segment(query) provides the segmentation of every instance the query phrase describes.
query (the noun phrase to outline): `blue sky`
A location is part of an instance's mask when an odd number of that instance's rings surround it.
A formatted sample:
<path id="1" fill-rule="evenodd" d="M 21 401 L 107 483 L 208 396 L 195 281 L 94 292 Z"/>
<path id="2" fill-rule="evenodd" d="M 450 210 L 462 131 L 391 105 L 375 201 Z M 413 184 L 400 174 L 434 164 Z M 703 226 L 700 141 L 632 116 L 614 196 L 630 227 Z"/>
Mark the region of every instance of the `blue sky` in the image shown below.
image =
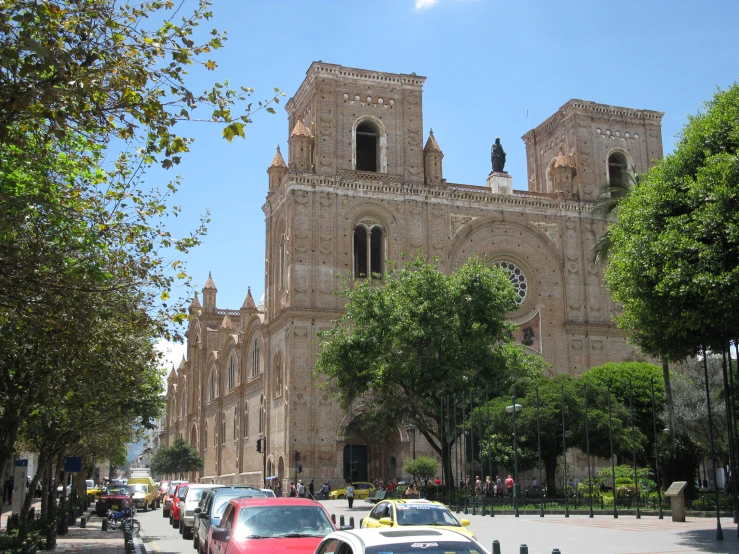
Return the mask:
<path id="1" fill-rule="evenodd" d="M 652 0 L 609 2 L 600 1 L 392 0 L 353 1 L 345 0 L 214 0 L 212 26 L 229 32 L 226 47 L 213 55 L 219 67 L 213 72 L 192 71 L 193 89 L 205 89 L 208 79 L 227 79 L 233 84 L 255 87 L 255 99 L 269 97 L 275 85 L 287 93 L 275 116 L 260 112 L 246 131 L 246 138 L 229 144 L 220 138 L 220 129 L 203 123 L 183 125 L 181 131 L 197 140 L 176 171 L 185 181 L 176 201 L 184 210 L 172 230 L 182 233 L 196 225 L 198 215 L 209 209 L 212 217 L 205 243 L 188 257 L 188 269 L 201 289 L 210 271 L 218 288 L 218 306 L 239 309 L 249 285 L 257 302 L 264 290 L 264 202 L 268 184 L 266 171 L 278 143 L 287 152 L 287 119 L 283 106 L 300 84 L 313 60 L 387 72 L 414 73 L 428 77 L 424 89 L 424 136 L 431 127 L 444 153 L 444 175 L 450 182 L 483 185 L 490 170 L 490 145 L 498 135 L 507 153 L 507 167 L 516 189 L 526 189 L 525 147 L 521 135 L 547 118 L 571 98 L 663 112 L 663 142 L 667 154 L 684 123 L 717 88 L 726 88 L 739 78 L 738 0 L 693 2 Z M 155 170 L 146 179 L 152 185 L 163 184 L 165 176 Z"/>

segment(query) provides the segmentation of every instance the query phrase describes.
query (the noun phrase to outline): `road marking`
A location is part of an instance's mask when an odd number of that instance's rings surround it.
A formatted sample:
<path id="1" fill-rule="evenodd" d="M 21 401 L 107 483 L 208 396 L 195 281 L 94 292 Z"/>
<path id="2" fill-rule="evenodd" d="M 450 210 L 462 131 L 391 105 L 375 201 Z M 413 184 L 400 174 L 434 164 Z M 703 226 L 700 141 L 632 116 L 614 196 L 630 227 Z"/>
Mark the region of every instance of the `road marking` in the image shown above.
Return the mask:
<path id="1" fill-rule="evenodd" d="M 162 552 L 162 549 L 161 549 L 156 541 L 152 541 L 148 544 L 151 544 L 157 552 Z"/>

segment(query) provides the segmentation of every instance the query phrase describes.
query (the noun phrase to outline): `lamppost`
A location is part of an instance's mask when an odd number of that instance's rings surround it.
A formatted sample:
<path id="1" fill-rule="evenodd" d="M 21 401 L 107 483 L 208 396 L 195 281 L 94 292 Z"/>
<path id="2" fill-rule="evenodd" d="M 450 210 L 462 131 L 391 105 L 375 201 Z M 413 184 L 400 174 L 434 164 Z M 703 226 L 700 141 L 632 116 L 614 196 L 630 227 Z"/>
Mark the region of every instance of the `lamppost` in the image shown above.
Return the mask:
<path id="1" fill-rule="evenodd" d="M 522 405 L 516 403 L 516 398 L 515 394 L 512 398 L 513 404 L 506 407 L 506 412 L 512 414 L 513 422 L 514 446 L 514 490 L 513 488 L 514 511 L 515 517 L 519 517 L 518 500 L 518 493 L 519 487 L 517 474 L 518 470 L 517 432 L 517 414 L 522 410 Z"/>
<path id="2" fill-rule="evenodd" d="M 416 426 L 413 424 L 406 424 L 405 427 L 407 431 L 412 438 L 411 437 L 412 443 L 412 454 L 414 461 L 416 457 L 416 453 L 415 436 Z"/>

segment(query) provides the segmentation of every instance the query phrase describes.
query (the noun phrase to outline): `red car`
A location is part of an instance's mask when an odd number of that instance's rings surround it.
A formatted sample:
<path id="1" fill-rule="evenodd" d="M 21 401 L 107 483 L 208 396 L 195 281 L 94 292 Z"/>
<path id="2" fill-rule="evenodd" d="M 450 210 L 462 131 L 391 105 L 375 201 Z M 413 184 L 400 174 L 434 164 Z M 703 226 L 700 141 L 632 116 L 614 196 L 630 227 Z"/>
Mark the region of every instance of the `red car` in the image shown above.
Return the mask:
<path id="1" fill-rule="evenodd" d="M 131 507 L 131 494 L 129 488 L 124 485 L 112 485 L 106 488 L 101 491 L 100 496 L 96 503 L 95 508 L 96 514 L 101 517 L 105 516 L 109 509 L 116 511 Z"/>
<path id="2" fill-rule="evenodd" d="M 164 494 L 161 502 L 162 510 L 162 517 L 170 517 L 170 507 L 172 503 L 172 499 L 177 485 L 181 483 L 187 483 L 184 481 L 170 481 L 167 489 Z"/>
<path id="3" fill-rule="evenodd" d="M 178 503 L 181 499 L 181 493 L 186 493 L 186 487 L 191 483 L 185 482 L 176 484 L 169 506 L 169 520 L 171 525 L 175 528 L 179 528 L 180 516 L 180 511 Z"/>
<path id="4" fill-rule="evenodd" d="M 290 552 L 290 554 L 312 554 L 323 538 L 336 529 L 326 509 L 319 503 L 309 499 L 293 498 L 260 498 L 252 497 L 232 499 L 226 509 L 219 525 L 209 529 L 208 554 L 272 554 L 276 552 Z"/>

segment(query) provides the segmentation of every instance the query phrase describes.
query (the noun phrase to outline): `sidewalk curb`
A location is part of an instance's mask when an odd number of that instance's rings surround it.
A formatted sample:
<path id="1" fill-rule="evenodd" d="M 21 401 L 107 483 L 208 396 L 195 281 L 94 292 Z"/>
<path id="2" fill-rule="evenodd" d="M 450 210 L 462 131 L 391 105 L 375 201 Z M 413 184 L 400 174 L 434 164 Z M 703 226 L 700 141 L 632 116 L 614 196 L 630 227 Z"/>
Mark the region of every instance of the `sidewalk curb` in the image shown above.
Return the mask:
<path id="1" fill-rule="evenodd" d="M 139 534 L 135 534 L 133 539 L 134 541 L 135 550 L 136 554 L 147 554 L 147 552 L 143 542 Z"/>

